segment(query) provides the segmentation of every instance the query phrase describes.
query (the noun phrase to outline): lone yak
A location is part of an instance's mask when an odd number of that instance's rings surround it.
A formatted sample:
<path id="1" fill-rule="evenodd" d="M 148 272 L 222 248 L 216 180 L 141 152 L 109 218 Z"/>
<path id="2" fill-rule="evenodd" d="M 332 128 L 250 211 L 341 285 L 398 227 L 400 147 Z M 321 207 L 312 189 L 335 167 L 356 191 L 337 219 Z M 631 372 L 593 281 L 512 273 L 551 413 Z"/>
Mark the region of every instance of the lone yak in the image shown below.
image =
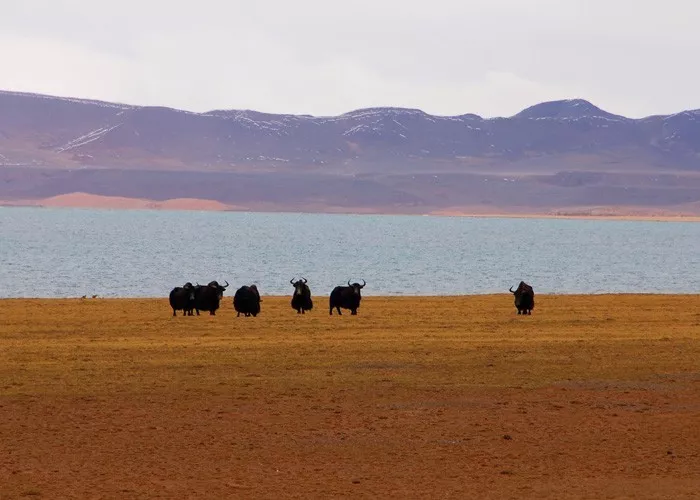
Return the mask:
<path id="1" fill-rule="evenodd" d="M 524 282 L 522 280 L 515 291 L 510 287 L 509 291 L 514 294 L 514 302 L 518 312 L 517 313 L 518 315 L 523 314 L 531 315 L 531 312 L 534 307 L 534 292 L 532 287 Z"/>
<path id="2" fill-rule="evenodd" d="M 342 315 L 341 308 L 351 310 L 351 315 L 356 315 L 361 302 L 361 290 L 367 284 L 363 278 L 363 284 L 355 283 L 351 284 L 349 280 L 347 286 L 338 286 L 333 289 L 329 298 L 329 312 L 332 316 L 334 307 L 337 311 L 338 315 Z"/>

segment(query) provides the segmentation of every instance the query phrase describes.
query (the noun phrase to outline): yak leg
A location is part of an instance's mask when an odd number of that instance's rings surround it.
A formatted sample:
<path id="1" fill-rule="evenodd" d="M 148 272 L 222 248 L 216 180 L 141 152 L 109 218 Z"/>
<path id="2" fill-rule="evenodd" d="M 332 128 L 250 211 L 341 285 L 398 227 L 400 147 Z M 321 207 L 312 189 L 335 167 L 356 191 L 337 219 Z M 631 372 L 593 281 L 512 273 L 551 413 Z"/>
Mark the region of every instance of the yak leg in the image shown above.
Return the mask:
<path id="1" fill-rule="evenodd" d="M 198 309 L 196 309 L 196 315 L 199 316 L 200 314 L 200 310 Z"/>
<path id="2" fill-rule="evenodd" d="M 301 314 L 305 314 L 305 310 L 302 308 L 300 308 L 300 310 Z"/>
<path id="3" fill-rule="evenodd" d="M 352 309 L 351 311 L 351 315 L 356 315 L 357 313 L 357 309 Z"/>
<path id="4" fill-rule="evenodd" d="M 531 310 L 528 310 L 527 313 L 529 315 L 531 315 Z"/>
<path id="5" fill-rule="evenodd" d="M 521 315 L 521 311 L 522 310 L 518 309 L 517 314 L 520 315 Z"/>
<path id="6" fill-rule="evenodd" d="M 173 315 L 175 318 L 176 314 L 176 311 L 173 307 Z"/>

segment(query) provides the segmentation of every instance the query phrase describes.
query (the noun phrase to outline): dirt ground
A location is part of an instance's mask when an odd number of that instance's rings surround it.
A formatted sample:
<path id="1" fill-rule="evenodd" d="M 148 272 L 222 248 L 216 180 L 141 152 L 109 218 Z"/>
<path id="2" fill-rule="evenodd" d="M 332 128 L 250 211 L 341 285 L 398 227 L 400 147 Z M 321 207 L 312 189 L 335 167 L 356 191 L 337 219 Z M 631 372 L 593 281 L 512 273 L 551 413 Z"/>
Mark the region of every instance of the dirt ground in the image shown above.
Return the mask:
<path id="1" fill-rule="evenodd" d="M 296 315 L 286 298 L 265 297 L 258 318 L 236 318 L 228 296 L 217 316 L 172 317 L 166 300 L 77 299 L 71 300 L 2 300 L 0 322 L 0 498 L 301 498 L 699 498 L 700 483 L 700 296 L 643 295 L 539 296 L 532 317 L 517 316 L 509 295 L 494 296 L 364 299 L 358 315 L 328 316 L 326 299 L 319 297 L 311 314 Z"/>

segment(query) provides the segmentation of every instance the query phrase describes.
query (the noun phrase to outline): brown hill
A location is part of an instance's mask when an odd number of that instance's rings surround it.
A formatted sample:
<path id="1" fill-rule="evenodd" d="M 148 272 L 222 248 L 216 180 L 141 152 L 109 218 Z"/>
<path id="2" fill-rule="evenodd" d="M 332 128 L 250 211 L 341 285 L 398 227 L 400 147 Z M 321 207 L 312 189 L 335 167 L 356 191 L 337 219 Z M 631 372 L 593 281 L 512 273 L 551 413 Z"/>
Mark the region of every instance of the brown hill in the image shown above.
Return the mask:
<path id="1" fill-rule="evenodd" d="M 0 92 L 0 200 L 37 200 L 76 192 L 159 201 L 180 198 L 197 198 L 248 209 L 430 213 L 439 210 L 550 213 L 556 211 L 646 210 L 667 213 L 697 213 L 700 205 L 700 111 L 685 111 L 674 115 L 632 119 L 609 113 L 581 99 L 537 104 L 509 118 L 485 119 L 475 115 L 433 116 L 419 110 L 395 108 L 371 108 L 332 117 L 276 115 L 245 111 L 217 111 L 194 113 L 159 107 L 148 107 L 11 92 Z"/>

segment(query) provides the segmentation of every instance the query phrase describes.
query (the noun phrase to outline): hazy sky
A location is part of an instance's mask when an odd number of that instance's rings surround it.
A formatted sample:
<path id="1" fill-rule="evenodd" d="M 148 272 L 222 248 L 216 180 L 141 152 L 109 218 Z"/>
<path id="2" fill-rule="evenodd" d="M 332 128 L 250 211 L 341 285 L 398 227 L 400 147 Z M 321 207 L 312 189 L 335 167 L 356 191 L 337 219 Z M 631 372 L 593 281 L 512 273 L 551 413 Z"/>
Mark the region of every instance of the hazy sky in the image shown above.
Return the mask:
<path id="1" fill-rule="evenodd" d="M 487 116 L 508 116 L 539 101 L 576 97 L 585 98 L 611 112 L 637 117 L 700 107 L 700 28 L 700 2 L 689 0 L 383 0 L 200 0 L 187 2 L 174 0 L 0 0 L 0 89 L 78 96 L 148 105 L 162 105 L 197 111 L 226 108 L 325 115 L 371 106 L 417 107 L 434 114 L 450 115 L 472 112 Z"/>

